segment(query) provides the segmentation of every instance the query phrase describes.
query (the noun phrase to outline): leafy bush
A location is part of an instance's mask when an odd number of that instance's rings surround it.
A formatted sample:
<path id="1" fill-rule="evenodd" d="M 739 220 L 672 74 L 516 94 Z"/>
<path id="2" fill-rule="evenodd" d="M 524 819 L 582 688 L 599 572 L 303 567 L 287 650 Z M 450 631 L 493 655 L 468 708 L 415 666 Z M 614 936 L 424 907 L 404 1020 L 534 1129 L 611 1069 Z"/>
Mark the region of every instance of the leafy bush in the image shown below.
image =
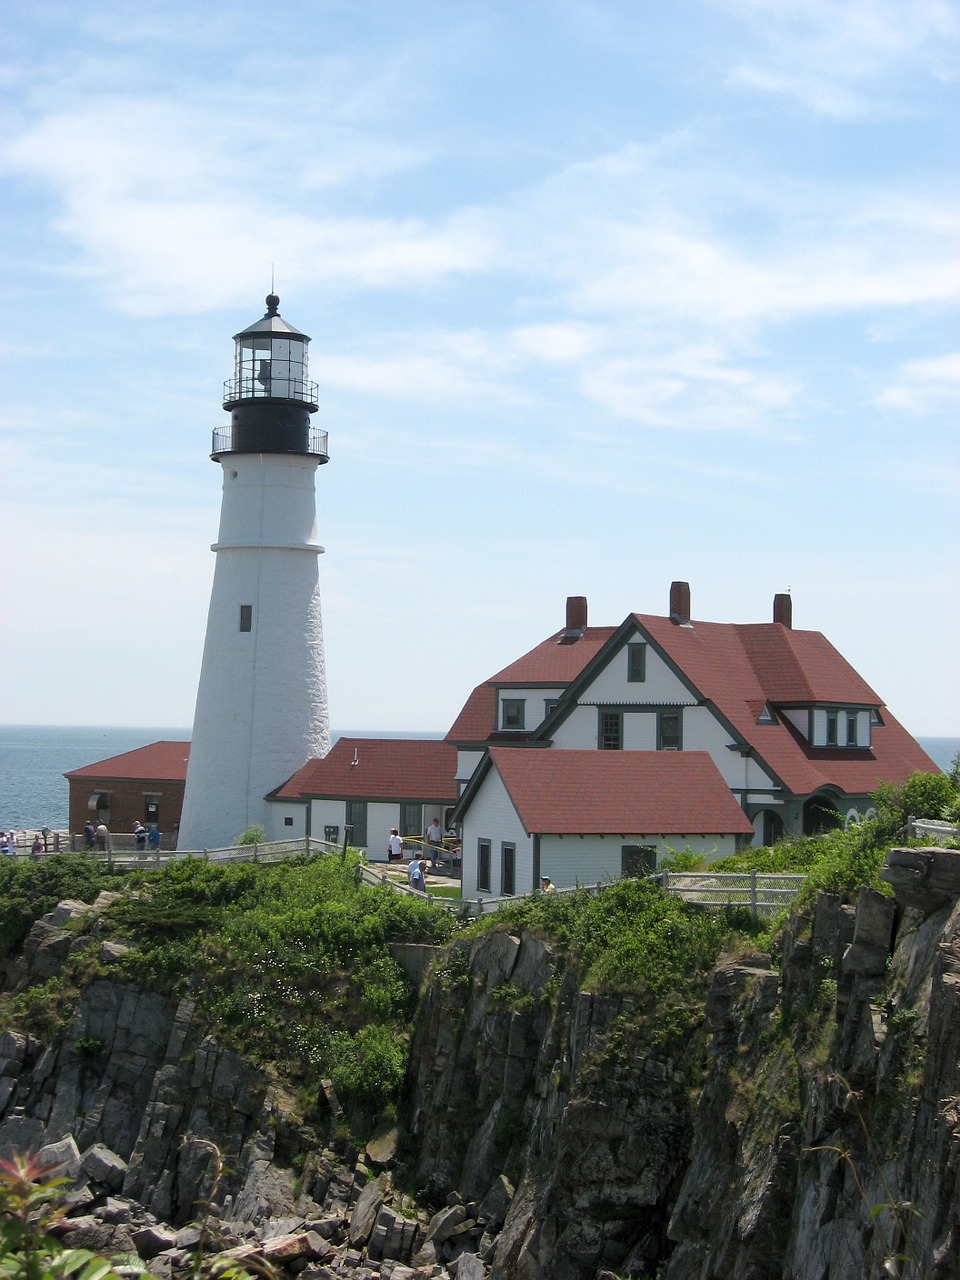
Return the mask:
<path id="1" fill-rule="evenodd" d="M 263 843 L 266 838 L 265 828 L 261 825 L 255 824 L 247 827 L 236 840 L 236 846 L 244 846 Z"/>
<path id="2" fill-rule="evenodd" d="M 951 775 L 942 773 L 927 773 L 916 771 L 903 785 L 881 784 L 873 798 L 877 809 L 877 825 L 883 836 L 890 839 L 896 839 L 910 816 L 918 818 L 939 819 L 957 802 L 957 786 Z"/>
<path id="3" fill-rule="evenodd" d="M 541 894 L 506 905 L 479 927 L 532 929 L 570 952 L 580 963 L 582 985 L 587 989 L 625 990 L 637 987 L 658 997 L 706 971 L 715 962 L 728 926 L 722 914 L 710 914 L 663 893 L 660 888 L 639 880 L 625 879 L 607 886 L 603 891 Z"/>

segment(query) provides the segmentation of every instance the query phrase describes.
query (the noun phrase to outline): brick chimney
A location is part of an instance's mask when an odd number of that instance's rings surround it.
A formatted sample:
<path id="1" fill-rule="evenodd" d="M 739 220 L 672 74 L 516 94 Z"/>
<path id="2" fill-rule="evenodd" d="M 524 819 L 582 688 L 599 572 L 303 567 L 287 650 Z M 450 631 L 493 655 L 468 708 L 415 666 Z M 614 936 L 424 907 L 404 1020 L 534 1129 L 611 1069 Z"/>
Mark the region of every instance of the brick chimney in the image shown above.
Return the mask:
<path id="1" fill-rule="evenodd" d="M 774 596 L 773 607 L 773 622 L 781 624 L 788 629 L 792 629 L 792 596 L 788 593 L 778 593 Z"/>
<path id="2" fill-rule="evenodd" d="M 688 582 L 678 581 L 673 581 L 670 588 L 669 615 L 671 622 L 680 625 L 690 625 L 690 588 Z"/>
<path id="3" fill-rule="evenodd" d="M 586 596 L 569 596 L 566 601 L 566 628 L 567 632 L 584 630 L 587 626 L 588 608 Z"/>

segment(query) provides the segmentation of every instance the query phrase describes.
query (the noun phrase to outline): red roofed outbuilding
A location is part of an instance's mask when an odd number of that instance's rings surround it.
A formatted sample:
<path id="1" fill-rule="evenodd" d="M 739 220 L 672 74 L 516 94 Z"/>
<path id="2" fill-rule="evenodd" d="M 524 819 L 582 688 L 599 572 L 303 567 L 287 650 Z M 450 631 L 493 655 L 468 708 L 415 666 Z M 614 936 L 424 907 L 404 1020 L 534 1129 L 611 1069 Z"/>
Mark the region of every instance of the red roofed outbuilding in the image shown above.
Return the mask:
<path id="1" fill-rule="evenodd" d="M 88 817 L 96 824 L 102 820 L 115 834 L 132 832 L 134 823 L 138 821 L 149 827 L 155 824 L 164 837 L 164 847 L 173 846 L 180 823 L 190 743 L 182 741 L 159 741 L 71 771 L 64 775 L 68 781 L 70 831 L 75 835 L 82 832 Z"/>
<path id="2" fill-rule="evenodd" d="M 444 830 L 457 797 L 455 776 L 456 750 L 450 743 L 434 739 L 373 738 L 340 737 L 326 756 L 309 760 L 298 772 L 269 796 L 270 838 L 307 834 L 336 843 L 343 839 L 345 827 L 351 827 L 350 844 L 367 849 L 370 860 L 386 860 L 389 830 L 396 825 L 401 835 L 421 839 L 433 818 L 438 817 Z"/>

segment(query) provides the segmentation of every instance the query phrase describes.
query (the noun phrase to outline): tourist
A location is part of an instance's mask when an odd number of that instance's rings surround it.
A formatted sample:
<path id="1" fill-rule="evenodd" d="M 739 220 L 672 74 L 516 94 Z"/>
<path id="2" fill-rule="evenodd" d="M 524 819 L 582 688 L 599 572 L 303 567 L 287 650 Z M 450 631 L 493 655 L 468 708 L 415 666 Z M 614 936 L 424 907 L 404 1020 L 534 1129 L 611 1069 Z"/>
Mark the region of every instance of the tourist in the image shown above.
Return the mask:
<path id="1" fill-rule="evenodd" d="M 408 868 L 409 885 L 411 889 L 422 893 L 426 893 L 426 885 L 422 859 L 419 852 L 415 851 Z"/>
<path id="2" fill-rule="evenodd" d="M 160 843 L 160 834 L 156 825 L 151 825 L 147 838 L 151 851 L 159 851 Z"/>
<path id="3" fill-rule="evenodd" d="M 388 862 L 402 861 L 403 851 L 403 842 L 396 827 L 392 827 L 390 835 L 388 839 Z"/>
<path id="4" fill-rule="evenodd" d="M 91 851 L 94 847 L 96 842 L 96 835 L 94 826 L 91 819 L 88 818 L 84 827 L 84 832 L 86 848 Z"/>
<path id="5" fill-rule="evenodd" d="M 434 817 L 426 833 L 426 841 L 432 868 L 435 869 L 439 860 L 442 849 L 443 834 L 438 817 Z"/>
<path id="6" fill-rule="evenodd" d="M 143 854 L 145 850 L 147 834 L 146 829 L 138 819 L 134 825 L 133 829 L 135 837 L 136 847 L 138 855 Z"/>
<path id="7" fill-rule="evenodd" d="M 104 822 L 101 821 L 96 828 L 95 834 L 97 847 L 100 852 L 106 852 L 108 846 L 109 832 Z"/>
<path id="8" fill-rule="evenodd" d="M 37 832 L 32 843 L 32 853 L 35 857 L 44 852 L 44 846 L 39 832 Z"/>
<path id="9" fill-rule="evenodd" d="M 16 855 L 18 845 L 17 836 L 15 830 L 11 830 L 8 834 L 9 844 L 9 851 L 11 855 Z"/>
<path id="10" fill-rule="evenodd" d="M 10 846 L 7 834 L 5 831 L 0 831 L 0 855 L 9 855 L 11 852 Z"/>
<path id="11" fill-rule="evenodd" d="M 555 890 L 555 886 L 548 876 L 544 875 L 541 878 L 541 892 L 549 892 Z"/>

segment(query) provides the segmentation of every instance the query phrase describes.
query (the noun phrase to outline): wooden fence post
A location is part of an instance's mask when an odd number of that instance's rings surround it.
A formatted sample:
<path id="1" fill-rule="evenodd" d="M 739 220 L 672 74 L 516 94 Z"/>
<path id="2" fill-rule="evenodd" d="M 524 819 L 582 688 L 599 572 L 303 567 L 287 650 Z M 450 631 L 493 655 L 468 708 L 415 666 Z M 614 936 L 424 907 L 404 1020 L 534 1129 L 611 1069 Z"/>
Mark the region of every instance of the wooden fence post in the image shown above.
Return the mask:
<path id="1" fill-rule="evenodd" d="M 756 870 L 751 870 L 750 877 L 751 921 L 756 924 L 757 916 L 757 874 Z"/>

